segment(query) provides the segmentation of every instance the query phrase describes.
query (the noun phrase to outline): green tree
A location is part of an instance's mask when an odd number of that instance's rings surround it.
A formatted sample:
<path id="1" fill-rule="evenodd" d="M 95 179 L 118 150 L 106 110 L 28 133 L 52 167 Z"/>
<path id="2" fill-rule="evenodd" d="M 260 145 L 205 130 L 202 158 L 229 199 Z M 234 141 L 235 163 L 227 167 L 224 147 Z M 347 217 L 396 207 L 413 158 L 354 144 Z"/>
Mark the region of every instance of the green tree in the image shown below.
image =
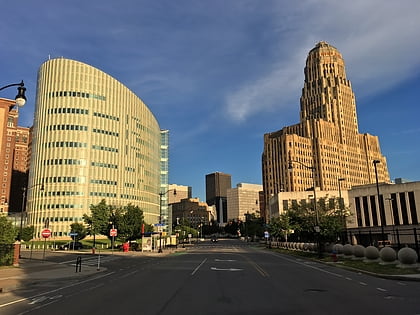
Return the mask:
<path id="1" fill-rule="evenodd" d="M 87 236 L 87 230 L 85 226 L 83 224 L 79 223 L 72 223 L 70 226 L 71 230 L 71 234 L 72 233 L 77 235 L 72 235 L 71 238 L 76 241 L 79 241 L 83 239 Z"/>
<path id="2" fill-rule="evenodd" d="M 26 242 L 30 241 L 33 237 L 34 233 L 34 226 L 27 226 L 22 228 L 22 234 L 21 238 L 19 234 L 18 239 L 21 239 Z"/>
<path id="3" fill-rule="evenodd" d="M 302 202 L 293 204 L 291 208 L 284 214 L 283 223 L 278 224 L 284 226 L 286 223 L 290 230 L 294 230 L 294 234 L 289 239 L 297 241 L 313 241 L 316 237 L 315 225 L 319 225 L 320 229 L 319 235 L 322 241 L 336 241 L 338 237 L 343 230 L 344 229 L 342 211 L 338 209 L 338 200 L 333 199 L 329 199 L 329 203 L 325 198 L 320 198 L 317 202 L 316 213 L 312 203 Z"/>
<path id="4" fill-rule="evenodd" d="M 18 231 L 8 219 L 4 216 L 0 216 L 0 244 L 13 244 L 15 241 Z"/>
<path id="5" fill-rule="evenodd" d="M 238 231 L 240 230 L 240 226 L 239 222 L 234 220 L 230 220 L 225 226 L 224 228 L 224 232 L 228 234 L 230 234 L 234 236 L 238 236 Z"/>
<path id="6" fill-rule="evenodd" d="M 87 230 L 87 234 L 93 236 L 95 241 L 95 235 L 104 235 L 109 236 L 109 224 L 114 208 L 113 206 L 107 205 L 104 199 L 96 205 L 91 205 L 90 208 L 91 212 L 90 215 L 84 213 L 83 217 L 84 223 L 88 226 Z"/>
<path id="7" fill-rule="evenodd" d="M 241 229 L 241 235 L 244 235 L 253 239 L 257 237 L 262 237 L 264 233 L 265 229 L 263 218 L 262 218 L 258 216 L 254 213 L 250 214 L 246 214 L 246 219 L 244 223 L 240 225 Z"/>
<path id="8" fill-rule="evenodd" d="M 116 209 L 112 222 L 114 225 L 114 227 L 118 229 L 118 238 L 123 241 L 132 241 L 141 238 L 142 226 L 144 223 L 144 219 L 143 212 L 138 206 L 134 206 L 130 204 L 122 208 Z"/>
<path id="9" fill-rule="evenodd" d="M 269 231 L 271 236 L 277 239 L 282 239 L 287 241 L 288 240 L 288 236 L 293 230 L 293 229 L 290 223 L 290 218 L 287 214 L 283 214 L 279 216 L 281 217 L 271 219 L 269 227 Z"/>

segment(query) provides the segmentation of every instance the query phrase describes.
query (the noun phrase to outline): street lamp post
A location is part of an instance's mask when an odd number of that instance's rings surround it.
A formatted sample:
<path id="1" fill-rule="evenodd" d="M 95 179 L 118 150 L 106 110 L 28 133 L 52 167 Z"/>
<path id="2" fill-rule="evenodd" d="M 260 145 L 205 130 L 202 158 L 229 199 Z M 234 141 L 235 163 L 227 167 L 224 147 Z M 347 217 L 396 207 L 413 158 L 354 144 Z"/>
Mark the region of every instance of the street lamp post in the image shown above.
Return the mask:
<path id="1" fill-rule="evenodd" d="M 19 238 L 19 242 L 22 242 L 23 224 L 23 218 L 26 207 L 27 188 L 23 186 L 22 191 L 22 202 L 20 220 Z M 44 189 L 43 183 L 39 183 L 41 184 L 36 184 L 30 187 L 30 189 L 31 189 L 40 185 L 42 185 L 41 186 L 40 190 L 43 191 Z M 20 250 L 19 252 L 19 257 L 20 255 Z"/>
<path id="2" fill-rule="evenodd" d="M 295 161 L 289 160 L 289 163 L 288 168 L 290 172 L 293 168 L 293 163 L 297 163 L 306 168 L 311 170 L 312 172 L 313 183 L 314 203 L 314 210 L 316 217 L 316 221 L 314 229 L 318 236 L 318 255 L 320 259 L 322 256 L 321 244 L 320 237 L 320 226 L 319 215 L 317 207 L 316 190 L 316 180 L 315 173 L 316 169 L 315 166 L 309 166 L 299 161 Z"/>
<path id="3" fill-rule="evenodd" d="M 338 182 L 339 198 L 339 204 L 340 214 L 342 222 L 343 233 L 342 236 L 343 242 L 344 244 L 347 240 L 346 222 L 345 219 L 343 208 L 343 202 L 341 192 L 341 186 L 340 182 L 345 180 L 345 178 L 338 178 Z"/>
<path id="4" fill-rule="evenodd" d="M 162 253 L 163 252 L 162 249 L 162 200 L 163 196 L 167 194 L 169 191 L 173 190 L 175 196 L 176 194 L 176 189 L 171 189 L 164 192 L 159 192 L 159 198 L 160 196 L 159 203 L 159 231 L 160 229 L 159 237 L 160 235 L 159 244 L 159 248 L 158 253 Z"/>
<path id="5" fill-rule="evenodd" d="M 395 223 L 393 211 L 392 202 L 395 199 L 391 198 L 387 198 L 385 199 L 389 201 L 389 205 L 391 217 L 392 231 L 392 238 L 394 238 L 395 232 Z"/>
<path id="6" fill-rule="evenodd" d="M 381 163 L 380 162 L 380 160 L 373 160 L 374 170 L 375 172 L 376 186 L 378 201 L 378 206 L 380 213 L 381 222 L 381 226 L 382 242 L 386 241 L 385 240 L 384 228 L 385 214 L 382 206 L 383 206 L 381 201 L 380 198 L 379 184 L 378 179 L 377 164 Z"/>
<path id="7" fill-rule="evenodd" d="M 20 108 L 21 107 L 26 103 L 26 98 L 25 94 L 26 88 L 25 89 L 23 79 L 20 83 L 16 83 L 7 85 L 0 88 L 0 91 L 10 87 L 17 86 L 18 86 L 17 91 L 18 89 L 18 93 L 15 98 L 16 102 L 16 106 L 17 104 Z M 13 106 L 8 109 L 10 110 Z"/>

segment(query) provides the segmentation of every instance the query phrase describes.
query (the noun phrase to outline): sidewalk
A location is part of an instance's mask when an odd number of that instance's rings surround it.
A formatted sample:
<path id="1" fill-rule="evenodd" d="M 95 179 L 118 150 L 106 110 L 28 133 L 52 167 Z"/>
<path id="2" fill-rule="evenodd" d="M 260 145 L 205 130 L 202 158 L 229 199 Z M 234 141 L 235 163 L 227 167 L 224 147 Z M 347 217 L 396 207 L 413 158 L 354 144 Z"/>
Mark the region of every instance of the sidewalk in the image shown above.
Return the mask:
<path id="1" fill-rule="evenodd" d="M 97 271 L 97 267 L 83 265 L 83 259 L 80 272 L 76 272 L 76 259 L 74 265 L 66 264 L 61 264 L 40 259 L 35 259 L 21 258 L 18 267 L 10 266 L 0 268 L 0 294 L 6 292 L 12 291 L 17 289 L 26 287 L 32 284 L 50 280 L 51 279 L 57 280 L 86 278 L 86 277 L 97 274 L 106 270 L 106 268 L 102 267 Z"/>
<path id="2" fill-rule="evenodd" d="M 50 280 L 51 279 L 57 280 L 74 279 L 80 279 L 99 274 L 108 268 L 101 266 L 99 269 L 95 266 L 84 264 L 83 256 L 88 256 L 92 257 L 92 253 L 84 251 L 75 253 L 82 257 L 82 262 L 80 272 L 76 272 L 76 259 L 71 263 L 59 263 L 48 261 L 48 256 L 56 254 L 61 255 L 67 254 L 62 251 L 53 252 L 48 251 L 45 258 L 43 251 L 33 251 L 33 254 L 28 251 L 22 251 L 22 258 L 20 259 L 18 267 L 10 266 L 4 267 L 0 267 L 0 293 L 9 292 L 17 289 L 26 287 L 32 284 Z M 133 251 L 127 252 L 114 251 L 114 255 L 129 257 L 136 256 L 146 256 L 161 257 L 173 253 L 181 251 L 185 251 L 185 249 L 177 248 L 179 249 L 165 249 L 163 253 L 153 252 L 137 252 Z M 104 255 L 110 255 L 109 251 Z M 95 256 L 97 258 L 98 251 Z"/>

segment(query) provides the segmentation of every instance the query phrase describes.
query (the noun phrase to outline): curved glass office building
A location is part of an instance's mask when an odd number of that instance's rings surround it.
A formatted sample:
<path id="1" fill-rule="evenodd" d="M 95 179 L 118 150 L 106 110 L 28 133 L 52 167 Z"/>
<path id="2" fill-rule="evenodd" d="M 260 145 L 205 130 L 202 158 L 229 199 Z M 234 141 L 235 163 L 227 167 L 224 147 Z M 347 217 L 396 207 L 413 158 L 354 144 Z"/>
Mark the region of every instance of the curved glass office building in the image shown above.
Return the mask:
<path id="1" fill-rule="evenodd" d="M 71 223 L 83 222 L 82 215 L 90 212 L 90 205 L 99 203 L 103 198 L 109 205 L 124 206 L 130 203 L 141 208 L 147 223 L 159 222 L 160 158 L 161 133 L 157 120 L 144 102 L 120 82 L 98 69 L 78 61 L 61 58 L 47 60 L 39 69 L 38 76 L 32 156 L 27 198 L 28 224 L 35 226 L 35 237 L 39 237 L 47 221 L 54 237 L 68 236 Z"/>

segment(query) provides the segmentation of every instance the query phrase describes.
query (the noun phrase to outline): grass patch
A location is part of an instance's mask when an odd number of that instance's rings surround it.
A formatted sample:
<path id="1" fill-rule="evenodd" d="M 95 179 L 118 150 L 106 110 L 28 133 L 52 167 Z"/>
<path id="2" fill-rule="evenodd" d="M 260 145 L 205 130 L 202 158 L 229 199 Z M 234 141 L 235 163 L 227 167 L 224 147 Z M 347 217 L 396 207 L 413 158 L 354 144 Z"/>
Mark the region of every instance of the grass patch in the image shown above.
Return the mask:
<path id="1" fill-rule="evenodd" d="M 395 264 L 389 265 L 383 265 L 376 262 L 365 262 L 362 260 L 354 260 L 347 258 L 339 257 L 338 262 L 334 262 L 332 256 L 324 253 L 322 258 L 319 258 L 317 253 L 306 252 L 300 251 L 295 251 L 283 249 L 272 249 L 272 250 L 283 254 L 300 257 L 304 258 L 333 264 L 338 267 L 355 269 L 356 270 L 368 272 L 385 275 L 399 275 L 420 274 L 419 268 L 398 268 Z"/>

